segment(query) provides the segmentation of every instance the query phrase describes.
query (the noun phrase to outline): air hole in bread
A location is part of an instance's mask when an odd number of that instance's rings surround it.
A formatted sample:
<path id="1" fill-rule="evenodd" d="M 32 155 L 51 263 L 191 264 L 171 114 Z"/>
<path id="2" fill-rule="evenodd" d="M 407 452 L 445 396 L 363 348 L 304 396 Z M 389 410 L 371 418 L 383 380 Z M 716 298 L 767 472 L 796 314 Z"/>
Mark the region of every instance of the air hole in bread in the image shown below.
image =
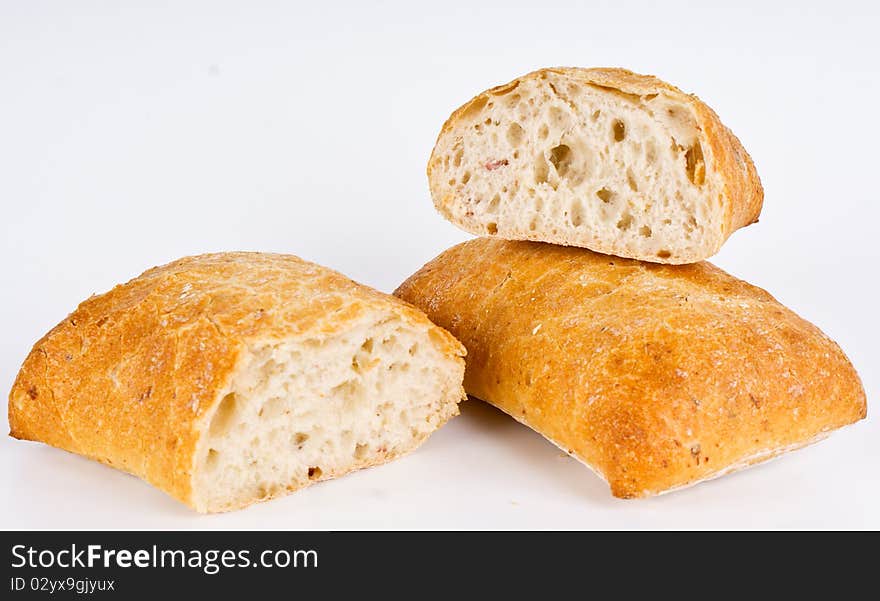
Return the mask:
<path id="1" fill-rule="evenodd" d="M 543 153 L 539 153 L 535 158 L 534 171 L 534 180 L 535 184 L 541 184 L 548 183 L 549 173 L 549 167 L 546 159 Z"/>
<path id="2" fill-rule="evenodd" d="M 352 369 L 357 373 L 363 373 L 368 371 L 376 365 L 379 360 L 371 357 L 373 351 L 374 343 L 374 339 L 370 337 L 365 339 L 352 359 Z"/>
<path id="3" fill-rule="evenodd" d="M 549 128 L 546 124 L 542 124 L 538 131 L 538 136 L 541 140 L 546 139 L 549 135 Z"/>
<path id="4" fill-rule="evenodd" d="M 487 209 L 488 212 L 493 214 L 498 212 L 501 200 L 500 195 L 496 193 L 492 198 L 489 203 Z"/>
<path id="5" fill-rule="evenodd" d="M 495 96 L 502 96 L 510 93 L 516 89 L 519 85 L 519 80 L 515 80 L 507 85 L 499 86 L 489 91 L 489 93 Z"/>
<path id="6" fill-rule="evenodd" d="M 369 451 L 369 445 L 365 444 L 360 444 L 360 443 L 356 445 L 354 455 L 355 459 L 360 460 L 364 459 L 367 455 Z"/>
<path id="7" fill-rule="evenodd" d="M 471 177 L 471 175 L 470 171 L 467 171 L 463 174 L 462 179 L 462 185 L 464 185 L 468 183 Z"/>
<path id="8" fill-rule="evenodd" d="M 471 102 L 465 109 L 462 114 L 462 117 L 467 118 L 472 118 L 483 111 L 486 106 L 488 99 L 484 97 L 478 97 Z"/>
<path id="9" fill-rule="evenodd" d="M 627 230 L 632 225 L 633 221 L 633 217 L 628 213 L 624 213 L 618 221 L 616 227 L 621 230 Z"/>
<path id="10" fill-rule="evenodd" d="M 657 158 L 657 153 L 656 146 L 652 140 L 648 140 L 645 144 L 645 154 L 646 162 L 650 165 L 656 162 Z"/>
<path id="11" fill-rule="evenodd" d="M 657 252 L 657 257 L 662 259 L 666 259 L 670 257 L 671 257 L 671 252 L 668 250 L 661 250 Z"/>
<path id="12" fill-rule="evenodd" d="M 525 133 L 523 128 L 517 123 L 513 123 L 509 125 L 506 135 L 508 144 L 512 147 L 518 147 L 522 143 Z"/>
<path id="13" fill-rule="evenodd" d="M 646 225 L 644 225 L 639 228 L 639 234 L 644 237 L 648 238 L 652 236 L 652 231 L 650 227 Z"/>
<path id="14" fill-rule="evenodd" d="M 454 152 L 453 159 L 453 166 L 457 168 L 461 166 L 464 151 L 462 147 L 458 147 Z"/>
<path id="15" fill-rule="evenodd" d="M 560 178 L 565 178 L 569 171 L 572 160 L 572 152 L 570 147 L 564 144 L 561 144 L 551 149 L 550 154 L 550 161 Z"/>
<path id="16" fill-rule="evenodd" d="M 612 127 L 613 133 L 613 137 L 615 141 L 620 142 L 624 140 L 626 136 L 626 130 L 625 125 L 623 121 L 619 119 L 615 119 Z"/>
<path id="17" fill-rule="evenodd" d="M 583 223 L 583 209 L 579 202 L 573 202 L 570 208 L 570 218 L 571 222 L 574 227 L 580 227 Z"/>
<path id="18" fill-rule="evenodd" d="M 320 467 L 308 467 L 308 479 L 313 480 L 319 479 L 322 475 L 322 471 Z"/>
<path id="19" fill-rule="evenodd" d="M 357 396 L 360 391 L 360 385 L 356 380 L 351 379 L 343 382 L 335 386 L 331 389 L 331 393 L 335 395 L 344 395 L 352 398 Z"/>
<path id="20" fill-rule="evenodd" d="M 692 146 L 685 153 L 687 174 L 688 178 L 694 185 L 701 186 L 705 180 L 705 164 L 701 146 L 698 141 Z"/>
<path id="21" fill-rule="evenodd" d="M 562 126 L 566 124 L 569 120 L 568 114 L 564 110 L 559 107 L 555 106 L 551 106 L 549 110 L 549 116 L 552 123 L 557 126 Z"/>
<path id="22" fill-rule="evenodd" d="M 634 192 L 638 192 L 638 184 L 636 180 L 635 176 L 630 168 L 628 168 L 626 173 L 627 177 L 627 182 L 630 188 Z"/>
<path id="23" fill-rule="evenodd" d="M 605 203 L 609 203 L 612 199 L 614 195 L 612 191 L 604 187 L 596 191 L 596 196 L 601 199 Z"/>
<path id="24" fill-rule="evenodd" d="M 597 109 L 592 112 L 591 117 L 592 121 L 597 121 L 601 115 L 601 111 Z"/>
<path id="25" fill-rule="evenodd" d="M 237 404 L 237 398 L 235 393 L 229 393 L 223 397 L 212 419 L 209 431 L 212 436 L 217 436 L 222 435 L 227 432 L 229 428 L 234 421 Z"/>
<path id="26" fill-rule="evenodd" d="M 297 432 L 294 436 L 293 441 L 294 445 L 301 447 L 309 439 L 309 435 L 305 433 L 301 432 Z"/>
<path id="27" fill-rule="evenodd" d="M 497 234 L 498 230 L 497 223 L 493 222 L 491 222 L 487 224 L 487 233 L 491 235 L 493 235 Z"/>

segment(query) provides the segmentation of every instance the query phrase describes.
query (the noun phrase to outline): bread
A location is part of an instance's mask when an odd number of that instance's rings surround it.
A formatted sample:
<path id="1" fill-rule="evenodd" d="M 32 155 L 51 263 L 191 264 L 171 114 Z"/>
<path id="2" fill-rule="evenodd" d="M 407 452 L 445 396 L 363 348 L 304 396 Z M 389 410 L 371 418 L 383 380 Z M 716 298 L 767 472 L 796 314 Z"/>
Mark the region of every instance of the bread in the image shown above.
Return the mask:
<path id="1" fill-rule="evenodd" d="M 91 297 L 36 344 L 24 363 L 9 396 L 10 435 L 78 453 L 136 475 L 202 513 L 231 510 L 355 470 L 389 461 L 415 448 L 434 430 L 458 413 L 457 403 L 462 399 L 463 347 L 451 336 L 405 302 L 355 283 L 335 272 L 292 256 L 252 253 L 225 253 L 189 257 L 151 270 L 105 294 Z"/>
<path id="2" fill-rule="evenodd" d="M 627 498 L 654 495 L 730 472 L 821 439 L 833 430 L 866 417 L 866 400 L 860 380 L 841 349 L 818 329 L 777 302 L 766 291 L 734 278 L 707 262 L 684 266 L 665 266 L 606 256 L 578 248 L 480 238 L 448 249 L 403 283 L 395 294 L 418 307 L 463 342 L 468 351 L 465 391 L 494 405 L 534 429 L 605 478 L 615 496 Z"/>
<path id="3" fill-rule="evenodd" d="M 442 128 L 427 169 L 434 205 L 447 219 L 470 233 L 517 240 L 532 240 L 589 248 L 599 252 L 654 262 L 676 264 L 698 262 L 716 253 L 733 231 L 758 220 L 764 192 L 752 161 L 735 136 L 701 100 L 657 79 L 621 69 L 560 68 L 539 70 L 482 93 L 454 112 Z"/>

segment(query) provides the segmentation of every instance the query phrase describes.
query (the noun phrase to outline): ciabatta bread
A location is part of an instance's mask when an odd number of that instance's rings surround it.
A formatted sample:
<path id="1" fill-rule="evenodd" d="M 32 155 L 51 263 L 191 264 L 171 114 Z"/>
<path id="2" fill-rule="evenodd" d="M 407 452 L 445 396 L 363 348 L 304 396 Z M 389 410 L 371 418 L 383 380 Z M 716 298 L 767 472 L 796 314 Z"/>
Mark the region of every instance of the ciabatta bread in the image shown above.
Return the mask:
<path id="1" fill-rule="evenodd" d="M 12 437 L 42 442 L 89 457 L 138 476 L 201 512 L 230 510 L 397 457 L 415 448 L 433 431 L 457 413 L 462 398 L 463 348 L 453 337 L 402 301 L 355 283 L 333 271 L 291 256 L 254 253 L 225 253 L 186 258 L 149 271 L 107 293 L 88 299 L 37 343 L 23 365 L 9 396 L 9 418 Z"/>
<path id="2" fill-rule="evenodd" d="M 657 494 L 735 470 L 820 439 L 833 430 L 866 417 L 866 400 L 860 380 L 841 349 L 818 329 L 778 303 L 767 292 L 730 276 L 707 262 L 683 266 L 663 266 L 602 255 L 584 249 L 480 238 L 449 249 L 408 279 L 395 294 L 425 310 L 431 319 L 461 339 L 468 351 L 465 384 L 467 392 L 494 405 L 534 429 L 606 478 L 615 497 L 639 497 Z"/>
<path id="3" fill-rule="evenodd" d="M 736 137 L 701 100 L 655 78 L 620 69 L 561 69 L 542 69 L 479 95 L 454 112 L 442 128 L 428 166 L 430 189 L 436 207 L 448 219 L 468 232 L 508 239 L 541 241 L 588 248 L 604 253 L 654 262 L 679 264 L 699 261 L 715 254 L 733 231 L 758 220 L 764 194 L 753 162 Z"/>

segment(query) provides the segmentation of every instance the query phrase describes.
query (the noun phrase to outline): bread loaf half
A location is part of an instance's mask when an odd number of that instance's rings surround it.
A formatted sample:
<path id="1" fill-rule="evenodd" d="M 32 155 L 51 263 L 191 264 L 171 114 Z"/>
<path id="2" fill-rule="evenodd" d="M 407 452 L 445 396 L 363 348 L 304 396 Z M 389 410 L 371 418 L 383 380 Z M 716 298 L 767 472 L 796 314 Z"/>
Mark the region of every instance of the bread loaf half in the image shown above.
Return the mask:
<path id="1" fill-rule="evenodd" d="M 151 270 L 105 294 L 91 297 L 36 344 L 20 371 L 8 399 L 11 436 L 39 441 L 92 458 L 136 475 L 201 512 L 229 511 L 359 469 L 391 460 L 417 447 L 428 435 L 458 412 L 457 404 L 463 397 L 463 347 L 450 335 L 400 300 L 355 283 L 335 272 L 292 256 L 252 253 L 227 253 L 190 257 Z"/>
<path id="2" fill-rule="evenodd" d="M 639 497 L 657 494 L 731 472 L 821 439 L 835 429 L 866 417 L 866 400 L 860 380 L 841 349 L 819 330 L 774 300 L 767 292 L 734 278 L 706 262 L 684 266 L 662 266 L 597 254 L 583 249 L 481 238 L 453 247 L 434 259 L 399 287 L 396 294 L 426 311 L 431 319 L 457 336 L 467 347 L 466 392 L 491 403 L 532 428 L 596 471 L 619 497 Z"/>
<path id="3" fill-rule="evenodd" d="M 434 204 L 445 217 L 468 232 L 508 239 L 541 241 L 588 248 L 604 253 L 662 263 L 693 263 L 715 254 L 734 230 L 757 221 L 764 195 L 755 167 L 739 141 L 701 100 L 657 79 L 621 69 L 542 69 L 480 94 L 453 113 L 441 130 L 427 169 Z"/>

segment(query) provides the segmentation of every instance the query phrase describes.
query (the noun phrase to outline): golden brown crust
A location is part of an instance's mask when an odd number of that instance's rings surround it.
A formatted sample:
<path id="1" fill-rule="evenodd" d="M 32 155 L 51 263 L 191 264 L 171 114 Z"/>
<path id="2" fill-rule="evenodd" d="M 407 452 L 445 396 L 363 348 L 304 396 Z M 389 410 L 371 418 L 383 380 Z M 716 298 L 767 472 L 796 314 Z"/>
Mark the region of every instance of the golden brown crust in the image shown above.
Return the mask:
<path id="1" fill-rule="evenodd" d="M 9 395 L 9 420 L 12 437 L 42 442 L 87 456 L 136 475 L 192 506 L 192 480 L 195 452 L 204 416 L 209 415 L 237 366 L 238 358 L 250 343 L 296 336 L 326 337 L 347 327 L 365 311 L 378 308 L 394 310 L 404 321 L 429 327 L 446 353 L 462 355 L 464 349 L 451 335 L 434 325 L 419 311 L 393 297 L 358 284 L 336 272 L 289 255 L 254 253 L 220 253 L 185 258 L 151 270 L 107 293 L 91 297 L 36 343 L 23 365 Z"/>
<path id="2" fill-rule="evenodd" d="M 495 405 L 546 436 L 602 474 L 618 497 L 636 497 L 654 494 L 705 479 L 734 466 L 742 467 L 866 417 L 866 401 L 860 379 L 839 347 L 814 326 L 794 314 L 761 289 L 728 275 L 707 262 L 682 266 L 657 265 L 602 255 L 583 249 L 530 242 L 514 242 L 481 238 L 448 249 L 401 285 L 395 294 L 423 309 L 434 322 L 452 332 L 467 347 L 466 392 Z"/>
<path id="3" fill-rule="evenodd" d="M 723 192 L 719 201 L 724 204 L 725 222 L 719 246 L 736 230 L 758 221 L 763 203 L 763 188 L 753 161 L 733 132 L 722 123 L 716 113 L 695 95 L 687 93 L 651 75 L 644 75 L 620 68 L 589 68 L 561 67 L 540 69 L 479 94 L 456 110 L 445 122 L 437 139 L 438 143 L 444 135 L 465 119 L 474 107 L 482 107 L 490 97 L 509 90 L 525 80 L 545 78 L 550 72 L 584 84 L 616 90 L 622 93 L 640 96 L 664 93 L 691 107 L 698 127 L 703 135 L 703 142 L 710 146 L 704 153 L 714 162 L 709 168 L 719 174 Z M 446 218 L 455 221 L 448 207 L 454 199 L 444 195 L 442 182 L 432 179 L 431 174 L 442 157 L 439 153 L 436 145 L 426 169 L 435 205 Z M 651 261 L 667 262 L 653 257 L 645 257 Z M 606 253 L 607 249 L 596 249 Z"/>

